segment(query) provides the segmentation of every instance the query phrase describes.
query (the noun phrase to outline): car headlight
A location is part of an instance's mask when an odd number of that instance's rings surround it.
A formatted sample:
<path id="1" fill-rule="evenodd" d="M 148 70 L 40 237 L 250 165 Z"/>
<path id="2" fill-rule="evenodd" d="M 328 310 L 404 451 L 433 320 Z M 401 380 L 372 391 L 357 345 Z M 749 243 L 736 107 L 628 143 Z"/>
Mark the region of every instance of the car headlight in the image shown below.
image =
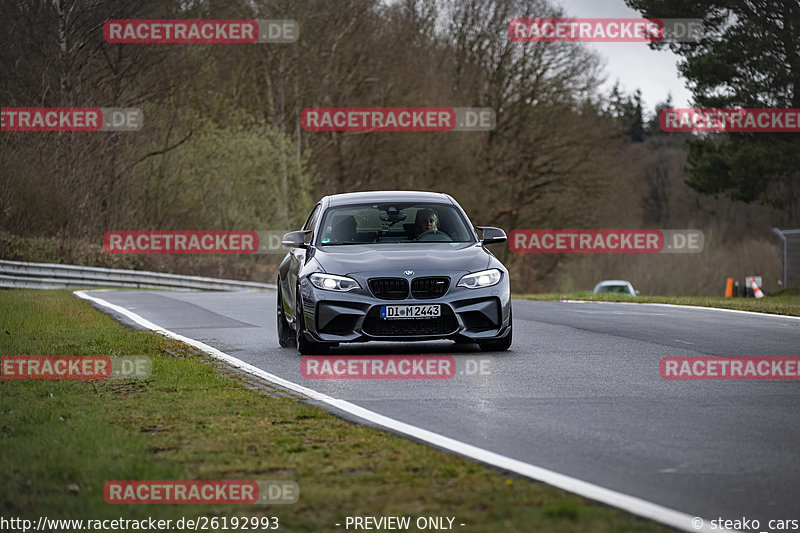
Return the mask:
<path id="1" fill-rule="evenodd" d="M 328 274 L 314 273 L 309 276 L 310 282 L 316 287 L 320 289 L 342 292 L 346 292 L 361 287 L 354 279 L 348 277 Z"/>
<path id="2" fill-rule="evenodd" d="M 472 289 L 477 288 L 481 288 L 491 286 L 497 284 L 501 278 L 501 272 L 497 269 L 491 269 L 477 272 L 463 276 L 456 286 L 460 286 Z"/>

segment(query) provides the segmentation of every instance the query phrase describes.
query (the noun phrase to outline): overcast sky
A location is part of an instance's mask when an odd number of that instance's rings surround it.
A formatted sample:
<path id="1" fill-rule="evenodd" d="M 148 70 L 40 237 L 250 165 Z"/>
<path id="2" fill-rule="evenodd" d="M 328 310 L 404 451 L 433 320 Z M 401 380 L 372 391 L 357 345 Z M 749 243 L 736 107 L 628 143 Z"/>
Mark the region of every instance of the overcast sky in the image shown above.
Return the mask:
<path id="1" fill-rule="evenodd" d="M 646 111 L 651 113 L 656 104 L 665 100 L 668 93 L 672 93 L 673 107 L 687 107 L 692 95 L 685 86 L 685 80 L 679 76 L 677 69 L 678 56 L 667 50 L 657 51 L 651 50 L 646 43 L 583 43 L 595 49 L 605 58 L 607 80 L 603 88 L 607 92 L 614 84 L 617 79 L 625 93 L 631 93 L 637 89 L 641 89 Z M 552 0 L 564 8 L 566 17 L 581 18 L 641 18 L 641 13 L 628 7 L 623 0 Z M 531 18 L 536 14 L 529 14 Z"/>

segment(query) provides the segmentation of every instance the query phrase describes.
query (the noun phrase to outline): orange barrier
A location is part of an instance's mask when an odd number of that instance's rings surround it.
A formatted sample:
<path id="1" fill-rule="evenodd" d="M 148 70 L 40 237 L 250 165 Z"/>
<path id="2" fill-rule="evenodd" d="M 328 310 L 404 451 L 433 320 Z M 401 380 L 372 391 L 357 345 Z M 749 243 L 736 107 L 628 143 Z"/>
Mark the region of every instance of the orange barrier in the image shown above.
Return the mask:
<path id="1" fill-rule="evenodd" d="M 725 292 L 725 298 L 732 298 L 734 295 L 734 278 L 727 278 L 727 280 Z"/>

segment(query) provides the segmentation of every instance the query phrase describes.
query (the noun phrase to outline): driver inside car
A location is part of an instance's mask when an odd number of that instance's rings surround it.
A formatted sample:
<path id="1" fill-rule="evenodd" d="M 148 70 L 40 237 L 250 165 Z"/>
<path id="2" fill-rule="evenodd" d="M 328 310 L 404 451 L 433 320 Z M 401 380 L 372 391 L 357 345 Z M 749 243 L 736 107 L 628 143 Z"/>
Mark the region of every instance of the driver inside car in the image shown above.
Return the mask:
<path id="1" fill-rule="evenodd" d="M 415 221 L 415 237 L 419 237 L 423 233 L 430 231 L 434 232 L 438 231 L 438 217 L 434 210 L 429 208 L 417 210 Z"/>

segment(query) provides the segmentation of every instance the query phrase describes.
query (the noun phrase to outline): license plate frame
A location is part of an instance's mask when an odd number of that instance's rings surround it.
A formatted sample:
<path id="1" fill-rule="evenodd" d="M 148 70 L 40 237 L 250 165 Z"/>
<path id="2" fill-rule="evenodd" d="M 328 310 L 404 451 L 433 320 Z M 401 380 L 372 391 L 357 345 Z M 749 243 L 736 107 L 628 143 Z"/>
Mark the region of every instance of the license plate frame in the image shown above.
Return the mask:
<path id="1" fill-rule="evenodd" d="M 405 304 L 403 305 L 384 305 L 380 306 L 380 318 L 386 320 L 411 319 L 431 319 L 441 317 L 441 304 Z"/>

